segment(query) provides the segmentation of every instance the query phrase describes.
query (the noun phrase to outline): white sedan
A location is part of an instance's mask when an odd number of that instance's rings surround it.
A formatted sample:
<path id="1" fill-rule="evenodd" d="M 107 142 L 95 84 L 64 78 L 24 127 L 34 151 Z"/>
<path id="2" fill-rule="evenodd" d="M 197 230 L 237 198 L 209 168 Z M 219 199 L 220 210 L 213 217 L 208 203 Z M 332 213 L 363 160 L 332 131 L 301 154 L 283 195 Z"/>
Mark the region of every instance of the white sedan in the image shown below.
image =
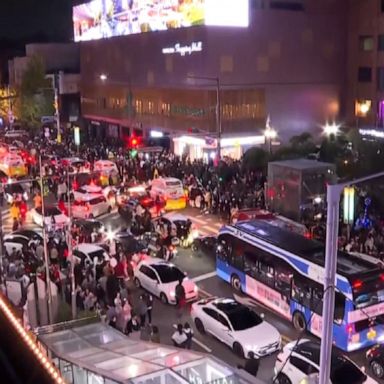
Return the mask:
<path id="1" fill-rule="evenodd" d="M 277 384 L 318 383 L 320 368 L 320 343 L 304 339 L 298 341 L 293 341 L 287 344 L 277 358 L 274 369 L 275 375 L 273 382 Z M 335 348 L 332 348 L 330 375 L 330 383 L 346 383 L 379 384 L 375 380 L 370 377 L 347 357 Z"/>
<path id="2" fill-rule="evenodd" d="M 154 295 L 160 298 L 163 303 L 176 304 L 176 300 L 175 289 L 181 279 L 186 295 L 186 301 L 192 301 L 198 298 L 198 288 L 193 281 L 189 280 L 183 272 L 174 265 L 166 262 L 164 260 L 148 257 L 139 263 L 134 270 L 134 282 L 137 287 L 141 287 L 150 292 Z"/>
<path id="3" fill-rule="evenodd" d="M 76 259 L 83 265 L 97 265 L 102 264 L 110 260 L 109 256 L 105 249 L 97 245 L 88 243 L 82 243 L 78 245 L 73 249 L 73 254 Z"/>
<path id="4" fill-rule="evenodd" d="M 93 194 L 94 195 L 98 195 L 102 194 L 103 195 L 109 200 L 110 200 L 112 204 L 115 201 L 114 196 L 115 193 L 113 188 L 111 186 L 103 187 L 97 185 L 91 184 L 90 185 L 86 185 L 82 186 L 73 192 L 74 199 L 77 200 L 83 199 L 85 197 Z"/>
<path id="5" fill-rule="evenodd" d="M 64 227 L 69 224 L 69 218 L 61 212 L 58 208 L 54 207 L 45 207 L 45 214 L 44 221 L 45 225 L 48 230 L 60 229 Z M 33 222 L 42 227 L 43 225 L 43 221 L 42 208 L 40 207 L 38 208 L 32 209 L 31 213 L 32 215 Z"/>
<path id="6" fill-rule="evenodd" d="M 72 213 L 75 218 L 91 219 L 104 214 L 112 212 L 112 206 L 102 194 L 93 194 L 89 195 L 85 195 L 82 199 L 75 200 L 72 206 Z"/>
<path id="7" fill-rule="evenodd" d="M 270 324 L 263 320 L 263 316 L 258 315 L 254 311 L 232 299 L 222 298 L 210 298 L 193 303 L 191 315 L 198 331 L 203 334 L 207 332 L 229 346 L 238 356 L 248 358 L 249 352 L 253 352 L 256 356 L 260 357 L 268 355 L 273 353 L 280 349 L 281 343 L 281 338 L 280 334 L 276 328 Z"/>

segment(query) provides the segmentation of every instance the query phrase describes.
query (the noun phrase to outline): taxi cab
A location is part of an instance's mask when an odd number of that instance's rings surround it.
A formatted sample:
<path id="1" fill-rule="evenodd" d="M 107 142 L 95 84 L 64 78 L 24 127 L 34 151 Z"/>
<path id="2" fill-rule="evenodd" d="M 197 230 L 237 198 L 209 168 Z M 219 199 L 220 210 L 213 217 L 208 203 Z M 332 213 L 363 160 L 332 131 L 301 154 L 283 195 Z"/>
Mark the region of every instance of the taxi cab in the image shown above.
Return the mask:
<path id="1" fill-rule="evenodd" d="M 8 177 L 23 177 L 27 175 L 28 174 L 28 170 L 23 160 L 20 155 L 14 154 L 8 154 L 1 159 L 0 164 L 0 170 L 4 172 Z"/>
<path id="2" fill-rule="evenodd" d="M 152 181 L 150 189 L 150 193 L 151 197 L 155 200 L 160 198 L 166 202 L 165 206 L 165 210 L 175 210 L 182 209 L 186 208 L 186 204 L 187 200 L 183 187 L 182 183 L 179 179 L 175 178 L 157 178 Z"/>
<path id="3" fill-rule="evenodd" d="M 63 158 L 61 162 L 61 164 L 64 168 L 68 168 L 69 169 L 69 173 L 73 174 L 74 173 L 89 173 L 90 171 L 90 164 L 88 161 L 81 159 L 77 157 L 73 157 L 69 158 Z"/>

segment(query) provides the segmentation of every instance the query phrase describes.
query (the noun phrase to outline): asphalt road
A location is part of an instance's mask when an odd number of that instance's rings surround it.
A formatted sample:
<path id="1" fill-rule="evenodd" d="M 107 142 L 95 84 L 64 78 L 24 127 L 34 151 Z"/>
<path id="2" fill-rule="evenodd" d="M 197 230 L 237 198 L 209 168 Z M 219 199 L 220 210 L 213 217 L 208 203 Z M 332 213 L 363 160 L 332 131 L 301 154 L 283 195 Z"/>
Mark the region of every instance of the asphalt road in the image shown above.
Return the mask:
<path id="1" fill-rule="evenodd" d="M 231 286 L 217 277 L 215 271 L 215 258 L 204 255 L 197 256 L 189 249 L 179 249 L 177 257 L 174 262 L 193 279 L 199 287 L 201 297 L 211 296 L 228 297 L 235 297 Z M 171 344 L 171 336 L 177 323 L 183 323 L 187 322 L 194 325 L 187 310 L 180 319 L 176 309 L 170 306 L 162 304 L 159 300 L 155 300 L 152 325 L 158 325 L 160 332 L 161 342 L 165 344 Z M 230 348 L 208 335 L 200 335 L 196 329 L 193 345 L 193 349 L 216 356 L 232 366 L 244 365 L 244 362 L 235 355 Z M 290 322 L 283 319 L 266 308 L 247 297 L 239 295 L 237 299 L 250 306 L 257 312 L 265 314 L 265 320 L 275 326 L 282 335 L 283 344 L 296 339 L 299 335 Z M 200 233 L 207 235 L 216 234 L 223 223 L 218 217 L 211 215 L 203 215 L 196 209 L 189 208 L 180 213 L 189 217 L 197 227 Z M 268 383 L 272 383 L 273 370 L 277 353 L 261 360 L 258 378 Z M 125 222 L 115 210 L 98 218 L 103 221 L 107 229 L 115 230 L 126 226 Z M 3 228 L 4 234 L 9 233 L 12 227 L 8 207 L 4 206 L 1 210 L 3 218 Z M 360 366 L 365 365 L 365 351 L 361 351 L 348 355 Z M 28 216 L 25 228 L 37 229 Z M 141 290 L 134 289 L 134 298 L 138 298 Z M 142 339 L 148 337 L 148 331 L 142 331 Z M 309 335 L 305 335 L 306 338 L 314 338 Z"/>

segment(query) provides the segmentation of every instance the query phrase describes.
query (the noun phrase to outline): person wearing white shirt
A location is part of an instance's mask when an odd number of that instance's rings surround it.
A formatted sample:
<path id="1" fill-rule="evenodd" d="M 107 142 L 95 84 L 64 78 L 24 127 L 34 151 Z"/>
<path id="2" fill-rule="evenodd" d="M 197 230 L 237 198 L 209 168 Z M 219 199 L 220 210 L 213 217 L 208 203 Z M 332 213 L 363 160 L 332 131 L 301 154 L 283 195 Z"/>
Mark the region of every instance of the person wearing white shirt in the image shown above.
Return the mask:
<path id="1" fill-rule="evenodd" d="M 184 348 L 188 339 L 186 334 L 184 333 L 183 326 L 182 324 L 178 324 L 177 327 L 177 329 L 172 336 L 172 340 L 175 347 Z"/>

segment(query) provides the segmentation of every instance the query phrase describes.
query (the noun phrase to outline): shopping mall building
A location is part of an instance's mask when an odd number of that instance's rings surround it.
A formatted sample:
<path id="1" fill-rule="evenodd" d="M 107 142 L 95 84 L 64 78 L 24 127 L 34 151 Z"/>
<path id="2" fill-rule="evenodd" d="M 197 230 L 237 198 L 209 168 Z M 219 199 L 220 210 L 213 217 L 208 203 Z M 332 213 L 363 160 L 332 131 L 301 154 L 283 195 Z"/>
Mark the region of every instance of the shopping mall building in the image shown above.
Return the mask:
<path id="1" fill-rule="evenodd" d="M 316 136 L 321 134 L 321 126 L 327 121 L 338 121 L 344 112 L 343 99 L 346 59 L 346 35 L 345 0 L 250 0 L 249 25 L 240 27 L 221 27 L 204 25 L 80 42 L 81 72 L 81 107 L 86 131 L 92 136 L 100 138 L 119 138 L 131 135 L 149 135 L 151 131 L 182 137 L 182 150 L 187 146 L 213 146 L 206 137 L 215 137 L 218 127 L 216 118 L 217 86 L 219 82 L 223 141 L 223 148 L 263 143 L 266 121 L 269 115 L 271 125 L 278 133 L 278 141 L 284 141 L 307 130 Z"/>

